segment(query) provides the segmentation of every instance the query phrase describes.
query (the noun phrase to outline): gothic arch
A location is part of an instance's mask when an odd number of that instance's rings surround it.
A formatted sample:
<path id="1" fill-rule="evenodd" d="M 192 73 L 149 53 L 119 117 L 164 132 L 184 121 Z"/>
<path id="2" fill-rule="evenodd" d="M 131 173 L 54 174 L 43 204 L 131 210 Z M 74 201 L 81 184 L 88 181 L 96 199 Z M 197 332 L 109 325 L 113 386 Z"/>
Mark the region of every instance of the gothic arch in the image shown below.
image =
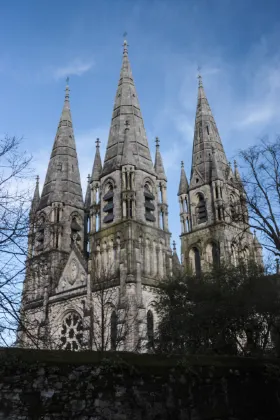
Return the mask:
<path id="1" fill-rule="evenodd" d="M 191 247 L 188 253 L 188 259 L 192 270 L 194 274 L 199 275 L 201 274 L 201 252 L 199 248 L 195 245 L 196 246 Z"/>
<path id="2" fill-rule="evenodd" d="M 220 248 L 219 243 L 214 240 L 210 240 L 206 245 L 205 250 L 205 258 L 207 263 L 215 266 L 219 266 L 220 264 Z"/>
<path id="3" fill-rule="evenodd" d="M 115 309 L 113 309 L 110 319 L 110 336 L 111 346 L 111 350 L 115 351 L 117 348 L 118 323 L 118 319 L 117 314 Z"/>
<path id="4" fill-rule="evenodd" d="M 231 247 L 231 261 L 232 265 L 237 266 L 238 262 L 238 248 L 236 243 L 234 242 L 232 242 Z"/>
<path id="5" fill-rule="evenodd" d="M 155 183 L 152 179 L 152 178 L 146 176 L 143 180 L 142 188 L 144 188 L 147 183 L 150 187 L 151 189 L 152 187 L 152 192 L 153 192 L 155 187 Z"/>
<path id="6" fill-rule="evenodd" d="M 196 205 L 195 209 L 197 224 L 205 223 L 207 220 L 207 209 L 206 200 L 203 193 L 202 192 L 198 192 L 195 197 L 196 201 Z"/>
<path id="7" fill-rule="evenodd" d="M 154 317 L 153 312 L 149 309 L 147 312 L 147 344 L 148 350 L 152 350 L 154 347 Z"/>
<path id="8" fill-rule="evenodd" d="M 113 177 L 109 177 L 107 178 L 103 181 L 103 182 L 101 186 L 102 191 L 105 192 L 106 188 L 108 188 L 108 187 L 110 184 L 113 188 L 114 190 L 116 187 L 116 182 Z"/>

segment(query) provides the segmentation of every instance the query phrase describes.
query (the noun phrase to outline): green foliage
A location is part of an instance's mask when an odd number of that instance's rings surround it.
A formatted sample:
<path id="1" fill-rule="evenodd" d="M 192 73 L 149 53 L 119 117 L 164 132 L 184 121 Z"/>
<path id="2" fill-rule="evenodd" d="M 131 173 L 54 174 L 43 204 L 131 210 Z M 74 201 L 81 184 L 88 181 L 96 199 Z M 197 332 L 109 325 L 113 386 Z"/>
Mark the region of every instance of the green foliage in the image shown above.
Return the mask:
<path id="1" fill-rule="evenodd" d="M 228 266 L 216 267 L 198 277 L 183 273 L 162 282 L 159 290 L 155 308 L 159 315 L 159 321 L 155 350 L 159 352 L 182 354 L 226 354 L 259 355 L 279 352 L 278 347 L 280 328 L 279 323 L 280 317 L 279 276 L 265 276 L 256 264 L 245 265 L 241 263 L 238 267 Z"/>

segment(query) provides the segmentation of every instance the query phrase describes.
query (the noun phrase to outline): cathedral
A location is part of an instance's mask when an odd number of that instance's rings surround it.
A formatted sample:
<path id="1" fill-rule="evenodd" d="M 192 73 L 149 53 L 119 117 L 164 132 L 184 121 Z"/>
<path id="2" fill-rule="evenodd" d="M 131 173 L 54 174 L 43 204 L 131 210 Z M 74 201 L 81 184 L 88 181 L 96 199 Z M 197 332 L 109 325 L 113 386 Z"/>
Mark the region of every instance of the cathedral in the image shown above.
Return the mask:
<path id="1" fill-rule="evenodd" d="M 128 44 L 124 41 L 121 71 L 115 99 L 104 163 L 100 155 L 100 143 L 97 138 L 95 157 L 84 200 L 82 192 L 70 107 L 68 84 L 43 188 L 40 196 L 38 178 L 31 207 L 26 276 L 23 287 L 20 328 L 17 341 L 20 346 L 40 348 L 146 351 L 153 346 L 154 334 L 158 320 L 153 304 L 160 279 L 171 277 L 178 270 L 189 270 L 197 274 L 221 261 L 236 264 L 239 257 L 262 263 L 262 249 L 255 235 L 245 228 L 248 217 L 241 180 L 236 163 L 233 171 L 226 157 L 216 124 L 206 97 L 200 75 L 195 122 L 191 174 L 188 182 L 182 161 L 178 193 L 181 230 L 181 258 L 177 256 L 175 244 L 171 250 L 168 222 L 167 179 L 157 138 L 156 143 L 155 160 L 152 160 L 128 55 Z"/>

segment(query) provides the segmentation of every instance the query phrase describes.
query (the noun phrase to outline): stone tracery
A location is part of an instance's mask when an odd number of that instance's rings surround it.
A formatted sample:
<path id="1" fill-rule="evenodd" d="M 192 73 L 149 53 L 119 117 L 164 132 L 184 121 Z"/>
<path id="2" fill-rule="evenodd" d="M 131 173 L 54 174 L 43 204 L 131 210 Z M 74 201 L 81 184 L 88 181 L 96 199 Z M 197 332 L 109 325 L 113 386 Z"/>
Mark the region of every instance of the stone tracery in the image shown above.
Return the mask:
<path id="1" fill-rule="evenodd" d="M 60 334 L 61 348 L 65 350 L 80 350 L 83 345 L 83 325 L 80 315 L 75 312 L 70 312 L 64 319 L 62 323 L 62 328 Z"/>

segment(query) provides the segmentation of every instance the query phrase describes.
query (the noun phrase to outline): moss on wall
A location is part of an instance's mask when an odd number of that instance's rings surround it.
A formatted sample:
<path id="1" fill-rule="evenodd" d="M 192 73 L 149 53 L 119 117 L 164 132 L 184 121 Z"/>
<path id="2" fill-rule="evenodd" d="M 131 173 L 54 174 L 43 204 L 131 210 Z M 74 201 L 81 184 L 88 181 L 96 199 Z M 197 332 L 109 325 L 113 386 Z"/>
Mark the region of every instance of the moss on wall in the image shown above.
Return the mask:
<path id="1" fill-rule="evenodd" d="M 15 349 L 0 349 L 0 419 L 81 419 L 85 420 L 118 419 L 140 419 L 219 420 L 223 419 L 234 420 L 271 420 L 280 418 L 280 361 L 276 359 L 262 359 L 227 357 L 189 356 L 183 359 L 174 357 L 170 358 L 156 355 L 137 355 L 130 353 L 114 353 L 43 351 Z"/>

